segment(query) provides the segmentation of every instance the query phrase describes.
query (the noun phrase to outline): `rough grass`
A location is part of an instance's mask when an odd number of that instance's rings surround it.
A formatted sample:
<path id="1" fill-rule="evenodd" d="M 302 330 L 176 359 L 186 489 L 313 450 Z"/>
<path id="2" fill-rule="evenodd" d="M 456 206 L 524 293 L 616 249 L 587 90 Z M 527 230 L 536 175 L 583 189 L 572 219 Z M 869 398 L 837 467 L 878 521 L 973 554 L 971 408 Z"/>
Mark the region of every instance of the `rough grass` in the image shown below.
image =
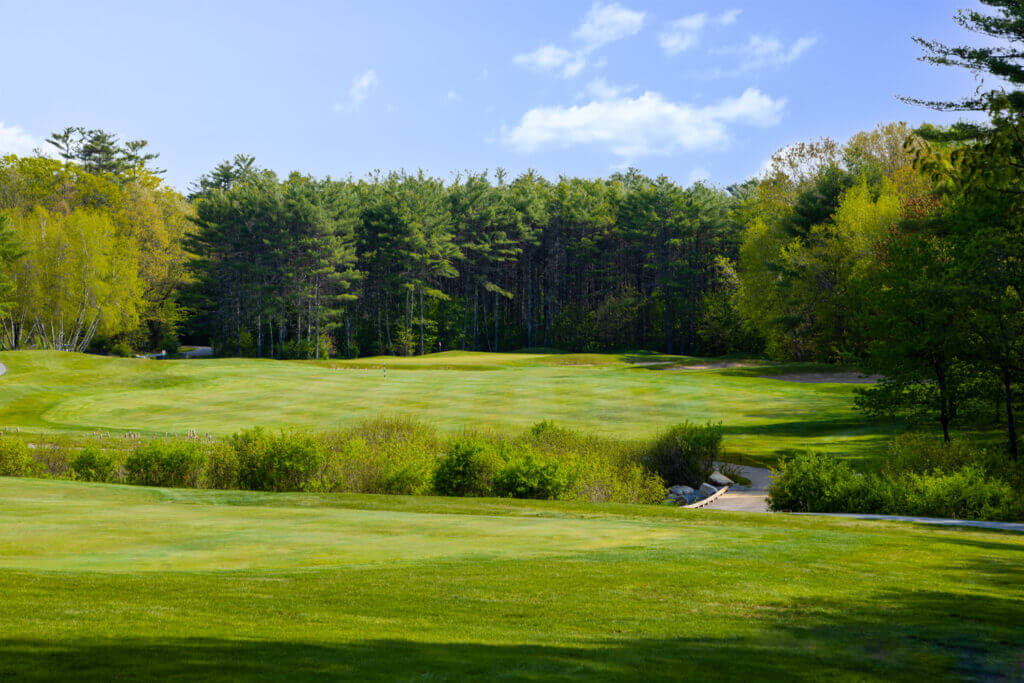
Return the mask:
<path id="1" fill-rule="evenodd" d="M 406 497 L 192 491 L 0 478 L 0 677 L 21 680 L 203 679 L 220 680 L 351 678 L 361 680 L 572 680 L 673 679 L 697 671 L 722 680 L 887 680 L 1016 679 L 1024 674 L 1020 636 L 1024 623 L 1024 535 L 778 515 L 746 515 L 652 507 Z"/>
<path id="2" fill-rule="evenodd" d="M 753 458 L 768 463 L 782 450 L 813 448 L 863 461 L 881 453 L 894 425 L 867 420 L 854 410 L 851 385 L 799 384 L 748 376 L 752 370 L 666 370 L 664 365 L 639 365 L 643 363 L 688 364 L 701 360 L 655 354 L 445 353 L 419 357 L 310 362 L 233 359 L 162 361 L 111 358 L 52 352 L 0 352 L 0 359 L 10 370 L 0 381 L 0 427 L 15 427 L 32 432 L 138 431 L 145 434 L 184 433 L 190 429 L 224 435 L 254 425 L 325 430 L 382 414 L 408 415 L 454 433 L 466 428 L 520 431 L 543 419 L 586 432 L 623 439 L 645 438 L 683 420 L 723 423 L 726 450 L 735 458 Z"/>

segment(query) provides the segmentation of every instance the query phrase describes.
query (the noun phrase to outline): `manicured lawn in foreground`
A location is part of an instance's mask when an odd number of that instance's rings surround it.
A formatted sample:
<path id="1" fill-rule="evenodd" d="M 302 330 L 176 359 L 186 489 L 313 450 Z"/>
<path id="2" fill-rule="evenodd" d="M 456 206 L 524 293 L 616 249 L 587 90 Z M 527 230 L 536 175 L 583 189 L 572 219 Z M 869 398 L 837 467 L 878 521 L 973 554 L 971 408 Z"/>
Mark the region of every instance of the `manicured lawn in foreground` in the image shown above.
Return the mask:
<path id="1" fill-rule="evenodd" d="M 647 437 L 681 420 L 722 422 L 726 433 L 725 446 L 732 454 L 770 460 L 783 448 L 814 448 L 857 459 L 871 459 L 883 448 L 893 426 L 866 420 L 853 406 L 853 386 L 838 384 L 803 384 L 751 376 L 757 370 L 691 370 L 639 364 L 663 361 L 692 365 L 694 359 L 651 355 L 442 353 L 416 358 L 361 359 L 350 362 L 310 362 L 231 359 L 168 361 L 121 359 L 51 352 L 9 352 L 0 354 L 9 371 L 0 381 L 0 424 L 38 432 L 135 431 L 152 434 L 183 433 L 190 429 L 222 434 L 257 425 L 327 429 L 379 414 L 406 414 L 451 432 L 469 427 L 520 431 L 545 418 L 566 426 L 621 438 Z"/>
<path id="2" fill-rule="evenodd" d="M 333 676 L 381 680 L 494 678 L 508 680 L 623 679 L 933 680 L 1024 676 L 1024 535 L 778 515 L 746 515 L 670 508 L 456 499 L 167 490 L 0 477 L 0 678 L 35 679 L 193 678 L 206 680 L 297 679 Z"/>

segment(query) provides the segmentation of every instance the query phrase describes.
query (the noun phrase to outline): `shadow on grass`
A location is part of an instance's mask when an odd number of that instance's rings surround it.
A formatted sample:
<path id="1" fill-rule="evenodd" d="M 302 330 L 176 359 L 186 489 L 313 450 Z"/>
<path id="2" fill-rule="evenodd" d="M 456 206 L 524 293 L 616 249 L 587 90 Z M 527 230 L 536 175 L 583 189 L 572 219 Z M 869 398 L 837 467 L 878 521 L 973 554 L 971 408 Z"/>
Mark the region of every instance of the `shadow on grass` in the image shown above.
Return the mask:
<path id="1" fill-rule="evenodd" d="M 725 435 L 735 435 L 785 437 L 862 436 L 874 436 L 882 434 L 888 435 L 894 433 L 898 428 L 895 423 L 883 423 L 862 419 L 825 419 L 823 420 L 795 420 L 757 425 L 723 425 L 722 430 Z"/>
<path id="2" fill-rule="evenodd" d="M 565 646 L 460 642 L 428 642 L 399 638 L 336 643 L 246 639 L 209 638 L 149 639 L 136 637 L 117 640 L 57 638 L 53 642 L 16 637 L 0 640 L 0 679 L 35 680 L 121 680 L 181 678 L 192 680 L 299 680 L 331 678 L 361 680 L 454 680 L 495 678 L 507 680 L 678 680 L 695 671 L 710 679 L 793 680 L 875 679 L 879 680 L 1018 679 L 1024 675 L 1024 647 L 1020 640 L 1024 611 L 1019 598 L 920 591 L 907 593 L 893 589 L 856 608 L 840 600 L 758 605 L 734 635 L 714 635 L 659 639 L 608 639 Z"/>

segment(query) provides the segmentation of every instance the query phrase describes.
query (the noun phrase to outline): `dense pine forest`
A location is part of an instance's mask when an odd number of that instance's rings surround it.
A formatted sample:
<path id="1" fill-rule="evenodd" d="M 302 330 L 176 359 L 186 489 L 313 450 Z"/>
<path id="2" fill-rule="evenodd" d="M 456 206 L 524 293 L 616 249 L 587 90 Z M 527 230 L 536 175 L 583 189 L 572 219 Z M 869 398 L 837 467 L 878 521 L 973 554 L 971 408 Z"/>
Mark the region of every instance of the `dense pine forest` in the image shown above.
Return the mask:
<path id="1" fill-rule="evenodd" d="M 123 354 L 177 349 L 181 343 L 213 345 L 217 354 L 289 359 L 422 354 L 454 349 L 493 351 L 548 347 L 571 351 L 654 350 L 675 354 L 713 355 L 747 351 L 776 359 L 853 364 L 886 377 L 860 397 L 866 412 L 936 419 L 946 436 L 958 422 L 996 421 L 1006 427 L 1010 450 L 1016 454 L 1015 413 L 1024 371 L 1024 168 L 1023 68 L 1018 64 L 1024 14 L 1017 3 L 988 2 L 998 13 L 964 12 L 964 26 L 1009 42 L 1006 48 L 947 46 L 920 38 L 925 60 L 993 76 L 1004 85 L 956 102 L 909 101 L 939 109 L 980 112 L 984 115 L 947 128 L 887 123 L 843 141 L 812 139 L 780 149 L 758 177 L 726 187 L 649 177 L 634 169 L 604 178 L 545 178 L 535 173 L 463 172 L 445 179 L 402 171 L 353 178 L 280 177 L 245 154 L 224 162 L 192 183 L 186 196 L 166 184 L 145 139 L 122 142 L 110 132 L 71 126 L 50 136 L 46 152 L 0 159 L 0 349 L 41 348 Z"/>

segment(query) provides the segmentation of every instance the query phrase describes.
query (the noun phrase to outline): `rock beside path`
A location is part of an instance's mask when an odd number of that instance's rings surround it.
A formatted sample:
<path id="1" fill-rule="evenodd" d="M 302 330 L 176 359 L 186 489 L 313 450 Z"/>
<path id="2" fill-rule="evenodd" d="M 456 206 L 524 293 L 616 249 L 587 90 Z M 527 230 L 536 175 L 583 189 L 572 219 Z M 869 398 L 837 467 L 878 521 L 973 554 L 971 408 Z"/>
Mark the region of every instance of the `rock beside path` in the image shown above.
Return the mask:
<path id="1" fill-rule="evenodd" d="M 712 496 L 718 492 L 718 488 L 710 484 L 705 482 L 699 487 L 698 493 L 702 499 Z"/>
<path id="2" fill-rule="evenodd" d="M 718 487 L 733 485 L 735 482 L 720 472 L 716 471 L 709 476 L 709 482 Z"/>

